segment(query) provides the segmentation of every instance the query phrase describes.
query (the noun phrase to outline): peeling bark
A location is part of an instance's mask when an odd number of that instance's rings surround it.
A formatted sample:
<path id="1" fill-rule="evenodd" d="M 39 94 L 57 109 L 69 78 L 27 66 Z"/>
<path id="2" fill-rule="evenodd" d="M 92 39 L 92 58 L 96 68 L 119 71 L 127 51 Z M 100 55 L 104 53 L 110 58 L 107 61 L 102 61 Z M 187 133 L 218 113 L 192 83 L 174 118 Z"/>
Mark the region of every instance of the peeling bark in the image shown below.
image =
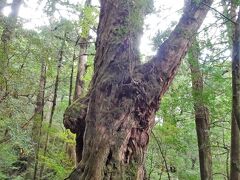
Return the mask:
<path id="1" fill-rule="evenodd" d="M 158 109 L 160 100 L 170 84 L 182 59 L 185 55 L 191 42 L 207 13 L 209 9 L 200 3 L 195 3 L 192 1 L 186 5 L 184 13 L 176 28 L 169 37 L 159 48 L 157 55 L 148 63 L 141 65 L 139 55 L 138 46 L 142 28 L 143 17 L 146 11 L 144 2 L 135 0 L 121 0 L 117 1 L 109 0 L 101 0 L 101 5 L 100 20 L 97 32 L 98 34 L 96 45 L 96 55 L 94 63 L 94 73 L 90 89 L 87 96 L 74 103 L 65 111 L 64 122 L 65 127 L 76 133 L 81 129 L 79 121 L 85 122 L 86 126 L 83 141 L 83 147 L 82 158 L 77 168 L 69 177 L 71 180 L 80 179 L 145 179 L 144 163 L 147 147 L 149 140 L 149 135 L 154 124 L 155 113 Z M 203 2 L 211 6 L 212 0 L 204 0 Z"/>

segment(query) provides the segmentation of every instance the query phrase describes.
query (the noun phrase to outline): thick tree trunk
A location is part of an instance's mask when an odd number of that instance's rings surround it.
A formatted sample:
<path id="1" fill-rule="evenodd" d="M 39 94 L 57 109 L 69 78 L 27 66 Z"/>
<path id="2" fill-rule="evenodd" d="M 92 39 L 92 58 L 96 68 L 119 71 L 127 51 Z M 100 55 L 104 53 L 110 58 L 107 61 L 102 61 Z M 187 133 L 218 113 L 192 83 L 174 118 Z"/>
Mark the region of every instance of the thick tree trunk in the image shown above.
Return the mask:
<path id="1" fill-rule="evenodd" d="M 188 60 L 190 65 L 192 82 L 192 93 L 194 100 L 195 119 L 198 144 L 199 155 L 200 169 L 201 180 L 212 180 L 212 160 L 210 144 L 210 133 L 209 116 L 209 112 L 204 102 L 203 91 L 203 79 L 201 71 L 199 65 L 199 57 L 200 51 L 199 46 L 197 40 L 195 40 L 189 52 L 189 55 Z"/>
<path id="2" fill-rule="evenodd" d="M 233 180 L 240 180 L 240 130 L 239 132 L 240 126 L 240 10 L 238 13 L 238 17 L 235 25 L 234 26 L 233 44 L 232 61 L 232 117 L 231 136 L 231 160 L 230 179 Z M 236 12 L 236 7 L 235 10 Z"/>
<path id="3" fill-rule="evenodd" d="M 96 45 L 96 55 L 94 63 L 94 74 L 91 85 L 91 89 L 85 98 L 79 99 L 66 110 L 64 120 L 65 127 L 76 133 L 80 131 L 82 123 L 86 123 L 85 134 L 84 133 L 83 144 L 82 159 L 77 168 L 70 176 L 70 179 L 90 179 L 94 180 L 105 179 L 144 179 L 145 175 L 144 166 L 145 155 L 149 139 L 149 135 L 154 123 L 155 114 L 158 108 L 160 99 L 167 89 L 172 80 L 181 61 L 189 47 L 194 36 L 204 19 L 208 11 L 207 7 L 201 3 L 190 1 L 186 4 L 185 11 L 176 28 L 171 34 L 169 38 L 159 48 L 157 55 L 148 63 L 141 65 L 140 60 L 139 53 L 137 48 L 142 30 L 143 15 L 146 13 L 146 7 L 149 3 L 145 1 L 131 0 L 102 0 L 101 5 L 100 20 L 98 28 L 98 35 Z M 204 0 L 204 2 L 211 6 L 212 0 Z"/>

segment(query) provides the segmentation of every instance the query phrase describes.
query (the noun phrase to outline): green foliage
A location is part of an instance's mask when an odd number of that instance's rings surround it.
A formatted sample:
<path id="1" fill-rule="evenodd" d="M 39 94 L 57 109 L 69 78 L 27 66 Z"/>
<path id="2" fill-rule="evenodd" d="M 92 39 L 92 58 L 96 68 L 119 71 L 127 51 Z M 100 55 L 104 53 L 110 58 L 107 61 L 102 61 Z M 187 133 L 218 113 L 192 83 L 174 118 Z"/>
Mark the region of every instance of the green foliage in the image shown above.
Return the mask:
<path id="1" fill-rule="evenodd" d="M 65 179 L 69 174 L 74 166 L 66 151 L 66 145 L 74 146 L 76 136 L 64 129 L 62 122 L 63 113 L 68 105 L 70 77 L 74 51 L 78 57 L 79 51 L 79 46 L 76 42 L 79 36 L 88 39 L 90 29 L 94 29 L 97 24 L 98 8 L 89 6 L 83 7 L 79 4 L 72 4 L 68 1 L 47 0 L 45 6 L 45 12 L 52 23 L 34 30 L 23 29 L 20 21 L 15 30 L 14 37 L 8 44 L 8 56 L 10 57 L 8 65 L 3 68 L 4 76 L 0 76 L 0 98 L 4 97 L 0 102 L 0 179 L 27 179 L 27 174 L 32 175 L 34 170 L 35 156 L 34 152 L 36 144 L 32 142 L 31 136 L 32 126 L 32 118 L 36 104 L 36 98 L 39 88 L 39 82 L 42 58 L 46 61 L 47 68 L 46 79 L 44 117 L 41 130 L 39 158 L 39 164 L 44 165 L 43 178 L 48 179 Z M 157 113 L 157 123 L 153 130 L 156 138 L 151 137 L 146 160 L 147 173 L 150 179 L 167 179 L 167 172 L 164 161 L 166 161 L 168 168 L 173 167 L 176 171 L 169 172 L 172 179 L 187 180 L 195 180 L 200 179 L 197 140 L 195 128 L 193 101 L 189 65 L 184 61 L 174 81 L 162 101 L 160 109 Z M 211 141 L 213 160 L 214 179 L 224 179 L 217 173 L 227 174 L 226 169 L 229 156 L 230 142 L 231 96 L 231 74 L 229 56 L 229 45 L 222 41 L 229 41 L 229 37 L 225 29 L 221 28 L 220 35 L 214 35 L 209 28 L 202 30 L 199 36 L 201 56 L 200 65 L 204 80 L 204 102 L 209 109 L 211 124 Z M 128 21 L 129 27 L 119 27 L 116 35 L 122 35 L 138 29 L 140 34 L 144 15 L 153 11 L 153 0 L 135 0 L 133 4 L 134 10 L 130 12 L 130 17 Z M 58 95 L 55 111 L 53 117 L 53 126 L 49 128 L 49 118 L 51 111 L 58 58 L 60 49 L 65 33 L 66 33 L 65 45 L 61 67 Z M 87 71 L 84 77 L 84 95 L 88 91 L 93 72 L 94 56 L 88 56 Z M 153 41 L 155 49 L 166 39 L 177 22 L 173 22 L 165 31 L 159 31 Z M 82 14 L 79 20 L 70 20 L 66 17 L 55 18 L 54 14 L 60 11 L 60 6 L 76 14 Z M 26 171 L 19 173 L 16 164 L 22 156 L 31 158 Z M 45 156 L 42 148 L 45 142 L 45 134 L 49 132 L 49 145 Z M 94 54 L 95 50 L 94 44 L 89 44 L 87 53 Z M 77 57 L 73 65 L 74 69 L 73 81 L 76 81 Z M 0 58 L 5 57 L 6 53 L 0 44 Z M 0 34 L 4 28 L 4 24 L 0 23 Z M 223 24 L 216 24 L 211 28 L 221 27 Z M 145 12 L 140 11 L 141 7 L 146 7 Z M 198 4 L 198 0 L 192 1 Z M 130 173 L 136 169 L 130 169 Z M 4 59 L 5 64 L 8 59 Z"/>
<path id="2" fill-rule="evenodd" d="M 95 26 L 96 26 L 97 22 L 96 21 L 97 18 L 99 13 L 98 14 L 98 10 L 95 7 L 87 6 L 83 8 L 82 13 L 83 18 L 80 21 L 81 32 L 80 36 L 83 38 L 88 38 L 90 29 Z"/>
<path id="3" fill-rule="evenodd" d="M 95 27 L 97 23 L 98 9 L 94 7 L 81 8 L 79 4 L 75 6 L 66 1 L 47 1 L 45 5 L 45 12 L 51 20 L 51 24 L 40 27 L 36 30 L 29 30 L 23 29 L 21 25 L 14 29 L 14 38 L 8 43 L 8 55 L 10 58 L 7 68 L 4 69 L 5 76 L 0 76 L 0 147 L 0 179 L 10 178 L 13 179 L 32 179 L 34 169 L 36 154 L 35 149 L 37 145 L 32 140 L 32 124 L 37 95 L 39 90 L 39 83 L 42 59 L 44 59 L 47 65 L 45 96 L 44 119 L 41 129 L 39 157 L 39 163 L 38 171 L 42 165 L 44 165 L 43 178 L 48 179 L 63 179 L 67 177 L 74 166 L 73 160 L 69 161 L 69 156 L 65 149 L 67 145 L 75 146 L 75 136 L 64 129 L 62 121 L 64 111 L 68 105 L 69 89 L 69 84 L 73 55 L 73 51 L 77 55 L 80 49 L 76 42 L 79 36 L 86 36 L 90 29 Z M 58 96 L 55 110 L 53 118 L 53 126 L 48 128 L 49 118 L 51 111 L 55 80 L 57 72 L 56 72 L 60 49 L 65 33 L 67 37 L 65 41 L 65 47 L 63 53 L 63 58 L 60 71 Z M 62 17 L 59 19 L 55 19 L 54 14 L 59 11 L 59 7 L 63 7 L 70 11 L 70 9 L 77 14 L 84 12 L 80 20 L 68 20 L 68 17 Z M 88 65 L 89 67 L 85 77 L 86 85 L 86 91 L 92 75 L 93 69 L 93 57 L 89 57 Z M 49 133 L 49 143 L 47 152 L 45 156 L 42 154 L 47 132 Z M 0 41 L 0 59 L 5 56 L 3 47 Z M 95 54 L 93 43 L 89 47 L 89 53 Z M 75 80 L 77 66 L 75 58 L 73 80 Z M 0 34 L 4 28 L 4 24 L 0 24 Z M 26 165 L 26 168 L 21 173 L 20 168 Z M 21 158 L 28 158 L 27 162 Z M 40 4 L 45 2 L 39 2 Z"/>

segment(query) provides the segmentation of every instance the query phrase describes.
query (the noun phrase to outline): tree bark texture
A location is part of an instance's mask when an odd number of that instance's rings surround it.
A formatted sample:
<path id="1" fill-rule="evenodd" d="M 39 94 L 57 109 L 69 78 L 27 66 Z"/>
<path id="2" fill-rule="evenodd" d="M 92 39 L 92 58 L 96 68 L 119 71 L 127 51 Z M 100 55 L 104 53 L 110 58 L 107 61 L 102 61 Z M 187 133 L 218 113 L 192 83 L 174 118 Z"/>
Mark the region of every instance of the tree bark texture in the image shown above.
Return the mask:
<path id="1" fill-rule="evenodd" d="M 212 160 L 210 142 L 210 128 L 209 115 L 209 111 L 204 102 L 203 91 L 203 79 L 199 64 L 199 59 L 200 51 L 199 46 L 197 40 L 195 40 L 192 46 L 189 51 L 189 55 L 188 59 L 190 66 L 191 71 L 192 87 L 192 93 L 194 101 L 195 119 L 196 128 L 198 143 L 199 156 L 200 168 L 200 172 L 201 180 L 212 180 Z"/>
<path id="2" fill-rule="evenodd" d="M 170 84 L 182 59 L 185 55 L 196 33 L 203 21 L 208 11 L 208 7 L 200 3 L 193 1 L 189 1 L 186 5 L 184 13 L 178 24 L 167 40 L 160 46 L 157 55 L 151 59 L 148 63 L 141 64 L 138 48 L 140 38 L 142 31 L 143 17 L 147 10 L 148 1 L 128 0 L 101 0 L 100 20 L 97 33 L 96 50 L 96 54 L 94 64 L 94 73 L 89 92 L 86 96 L 75 101 L 66 111 L 64 117 L 64 125 L 74 133 L 85 132 L 82 141 L 83 148 L 81 161 L 78 166 L 69 177 L 72 180 L 79 179 L 84 180 L 89 179 L 93 180 L 106 179 L 145 179 L 144 165 L 145 155 L 149 139 L 149 135 L 154 124 L 155 114 L 158 109 L 160 100 Z M 212 0 L 203 0 L 205 4 L 211 5 Z"/>
<path id="3" fill-rule="evenodd" d="M 240 10 L 238 13 L 238 17 L 234 26 L 233 42 L 232 61 L 232 115 L 231 136 L 231 157 L 230 168 L 231 166 L 230 173 L 230 179 L 233 180 L 240 180 L 240 130 L 239 132 L 240 126 Z M 235 10 L 236 12 L 236 7 Z"/>

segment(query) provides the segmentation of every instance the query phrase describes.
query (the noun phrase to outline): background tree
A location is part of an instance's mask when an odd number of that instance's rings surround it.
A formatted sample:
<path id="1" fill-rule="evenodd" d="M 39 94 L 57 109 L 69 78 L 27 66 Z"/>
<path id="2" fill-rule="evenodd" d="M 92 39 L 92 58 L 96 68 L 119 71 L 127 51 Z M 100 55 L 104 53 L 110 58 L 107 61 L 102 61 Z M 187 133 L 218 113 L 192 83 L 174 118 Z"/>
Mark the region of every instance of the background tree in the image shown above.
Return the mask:
<path id="1" fill-rule="evenodd" d="M 203 89 L 203 79 L 199 64 L 200 48 L 196 38 L 188 54 L 188 61 L 190 65 L 192 82 L 192 95 L 194 99 L 195 120 L 198 142 L 199 158 L 201 179 L 212 179 L 212 158 L 211 154 L 210 137 L 210 130 L 209 111 L 204 102 Z"/>
<path id="2" fill-rule="evenodd" d="M 231 11 L 230 16 L 235 20 L 235 24 L 232 26 L 232 39 L 233 43 L 232 48 L 233 46 L 232 55 L 232 121 L 231 132 L 232 130 L 231 139 L 231 165 L 230 178 L 231 180 L 236 179 L 240 179 L 239 164 L 240 166 L 240 118 L 239 109 L 240 105 L 239 98 L 239 85 L 238 85 L 240 81 L 239 76 L 239 66 L 240 60 L 239 51 L 240 27 L 239 22 L 240 24 L 240 13 L 239 11 L 238 16 L 236 12 L 237 7 L 234 1 L 231 1 Z"/>

